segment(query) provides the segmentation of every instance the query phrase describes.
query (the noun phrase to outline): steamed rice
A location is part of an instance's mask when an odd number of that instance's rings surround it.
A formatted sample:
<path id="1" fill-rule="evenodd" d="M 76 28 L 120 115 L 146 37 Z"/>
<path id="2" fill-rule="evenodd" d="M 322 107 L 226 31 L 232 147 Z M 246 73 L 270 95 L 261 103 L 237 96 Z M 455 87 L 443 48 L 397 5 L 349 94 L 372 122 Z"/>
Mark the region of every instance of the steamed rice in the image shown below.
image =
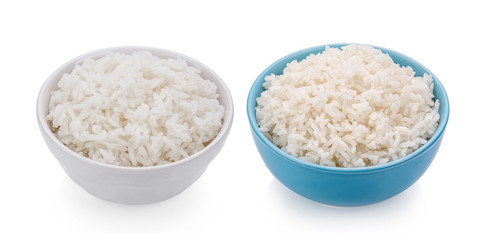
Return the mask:
<path id="1" fill-rule="evenodd" d="M 96 60 L 87 59 L 68 74 L 64 74 L 58 84 L 58 88 L 51 93 L 47 119 L 54 134 L 61 142 L 74 151 L 95 161 L 122 166 L 152 166 L 171 163 L 187 157 L 201 150 L 215 138 L 221 129 L 224 109 L 218 100 L 217 86 L 211 81 L 203 78 L 199 69 L 189 66 L 183 59 L 161 59 L 146 51 L 141 51 L 130 54 L 114 53 Z"/>
<path id="2" fill-rule="evenodd" d="M 360 45 L 348 45 L 340 49 L 327 47 L 322 53 L 311 55 L 299 62 L 295 61 L 288 64 L 282 75 L 271 75 L 266 77 L 263 85 L 265 89 L 257 100 L 256 115 L 260 130 L 280 149 L 293 156 L 317 164 L 338 167 L 359 167 L 376 165 L 389 162 L 408 155 L 427 142 L 437 129 L 439 118 L 439 100 L 434 101 L 432 77 L 426 73 L 421 77 L 415 77 L 415 72 L 409 67 L 399 67 L 388 55 L 373 47 Z"/>

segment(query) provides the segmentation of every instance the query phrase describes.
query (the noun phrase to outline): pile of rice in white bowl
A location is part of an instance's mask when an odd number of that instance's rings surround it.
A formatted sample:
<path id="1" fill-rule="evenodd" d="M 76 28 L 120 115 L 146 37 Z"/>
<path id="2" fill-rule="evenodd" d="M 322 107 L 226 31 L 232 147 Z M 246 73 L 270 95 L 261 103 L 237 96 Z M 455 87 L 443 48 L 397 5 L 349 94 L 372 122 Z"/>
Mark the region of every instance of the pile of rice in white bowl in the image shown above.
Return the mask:
<path id="1" fill-rule="evenodd" d="M 396 160 L 411 153 L 427 142 L 437 129 L 439 118 L 439 102 L 434 100 L 432 77 L 426 73 L 421 77 L 415 77 L 415 72 L 409 67 L 401 67 L 393 62 L 390 56 L 370 46 L 360 45 L 347 45 L 340 49 L 327 47 L 322 53 L 311 55 L 299 62 L 295 61 L 288 63 L 282 75 L 271 75 L 266 77 L 263 85 L 265 89 L 257 100 L 256 115 L 259 128 L 272 143 L 290 155 L 317 164 L 335 167 L 360 167 L 377 165 Z"/>
<path id="2" fill-rule="evenodd" d="M 51 93 L 47 118 L 49 126 L 57 138 L 65 145 L 75 152 L 93 160 L 118 166 L 141 167 L 162 165 L 181 160 L 201 150 L 217 136 L 221 128 L 225 109 L 220 103 L 215 83 L 202 77 L 199 69 L 188 65 L 185 60 L 172 58 L 162 59 L 147 51 L 136 51 L 131 54 L 113 53 L 98 59 L 87 59 L 75 67 L 71 73 L 63 75 L 58 84 L 58 88 Z"/>

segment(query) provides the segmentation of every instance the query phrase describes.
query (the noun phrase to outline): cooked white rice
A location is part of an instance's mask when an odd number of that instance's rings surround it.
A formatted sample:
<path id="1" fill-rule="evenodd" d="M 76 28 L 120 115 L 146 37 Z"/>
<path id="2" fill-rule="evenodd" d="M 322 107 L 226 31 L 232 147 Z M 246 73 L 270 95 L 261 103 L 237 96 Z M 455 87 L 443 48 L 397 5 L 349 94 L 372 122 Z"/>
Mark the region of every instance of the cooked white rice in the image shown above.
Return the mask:
<path id="1" fill-rule="evenodd" d="M 437 129 L 439 118 L 438 110 L 439 104 L 438 100 L 434 101 L 432 77 L 426 73 L 421 77 L 414 77 L 415 73 L 410 67 L 401 67 L 393 62 L 389 55 L 369 46 L 357 45 L 348 45 L 340 49 L 327 47 L 323 53 L 309 56 L 300 62 L 294 61 L 288 64 L 282 75 L 271 75 L 266 77 L 263 85 L 265 90 L 257 100 L 256 115 L 260 130 L 278 147 L 292 156 L 317 164 L 340 167 L 359 167 L 376 165 L 395 160 L 409 154 L 427 142 Z"/>
<path id="2" fill-rule="evenodd" d="M 96 60 L 88 59 L 76 66 L 71 73 L 63 75 L 56 89 L 51 94 L 47 119 L 53 132 L 60 141 L 75 152 L 99 162 L 122 166 L 152 166 L 171 163 L 187 157 L 201 150 L 216 137 L 221 128 L 224 109 L 218 100 L 217 86 L 211 81 L 203 78 L 199 69 L 189 66 L 183 59 L 161 59 L 146 51 L 138 51 L 131 54 L 116 53 L 108 55 Z"/>

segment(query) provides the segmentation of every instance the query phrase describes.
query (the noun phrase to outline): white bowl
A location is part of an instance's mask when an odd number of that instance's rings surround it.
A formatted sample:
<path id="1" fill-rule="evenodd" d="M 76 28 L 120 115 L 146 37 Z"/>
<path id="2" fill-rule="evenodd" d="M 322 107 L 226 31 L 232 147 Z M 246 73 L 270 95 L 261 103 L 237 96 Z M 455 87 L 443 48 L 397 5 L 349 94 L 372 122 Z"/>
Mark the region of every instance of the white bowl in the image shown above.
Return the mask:
<path id="1" fill-rule="evenodd" d="M 197 180 L 222 148 L 230 131 L 233 119 L 233 103 L 231 94 L 222 79 L 210 69 L 201 63 L 187 56 L 174 52 L 157 48 L 143 47 L 118 47 L 94 51 L 75 58 L 66 63 L 56 70 L 46 81 L 40 91 L 37 102 L 37 118 L 41 133 L 49 148 L 70 178 L 88 192 L 95 196 L 108 201 L 126 204 L 140 204 L 151 203 L 165 200 L 179 194 Z M 49 128 L 46 118 L 51 91 L 55 89 L 62 75 L 72 71 L 75 65 L 81 63 L 83 59 L 90 57 L 96 59 L 115 52 L 128 53 L 140 50 L 150 51 L 156 56 L 162 58 L 182 58 L 191 66 L 201 69 L 203 78 L 209 79 L 217 85 L 220 103 L 224 106 L 225 110 L 222 128 L 216 138 L 202 150 L 195 154 L 179 161 L 166 165 L 147 167 L 122 167 L 102 163 L 89 159 L 74 152 L 58 140 Z"/>

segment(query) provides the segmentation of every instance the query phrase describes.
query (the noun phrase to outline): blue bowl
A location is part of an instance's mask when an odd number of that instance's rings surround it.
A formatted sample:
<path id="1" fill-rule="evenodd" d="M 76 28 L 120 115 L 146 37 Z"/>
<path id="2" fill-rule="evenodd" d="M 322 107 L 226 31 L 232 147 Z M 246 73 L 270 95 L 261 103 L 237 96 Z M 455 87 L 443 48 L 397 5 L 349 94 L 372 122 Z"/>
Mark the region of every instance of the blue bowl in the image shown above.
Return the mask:
<path id="1" fill-rule="evenodd" d="M 361 206 L 376 203 L 393 197 L 406 189 L 416 182 L 425 172 L 434 158 L 440 146 L 449 116 L 449 103 L 447 95 L 441 83 L 433 73 L 416 61 L 400 53 L 381 47 L 371 46 L 389 55 L 393 60 L 401 66 L 411 66 L 418 77 L 426 73 L 431 74 L 433 78 L 435 99 L 440 101 L 439 115 L 440 119 L 437 130 L 428 142 L 412 153 L 400 159 L 380 165 L 357 168 L 330 167 L 311 163 L 294 157 L 281 150 L 265 137 L 259 129 L 256 117 L 255 108 L 257 104 L 256 100 L 264 90 L 263 85 L 265 77 L 272 74 L 281 75 L 286 64 L 294 60 L 301 61 L 311 54 L 316 54 L 322 52 L 326 46 L 338 48 L 349 44 L 332 44 L 308 48 L 288 55 L 278 60 L 262 72 L 252 86 L 248 96 L 247 105 L 247 112 L 253 138 L 257 148 L 263 160 L 270 171 L 280 182 L 293 191 L 309 199 L 325 204 L 339 206 Z"/>

